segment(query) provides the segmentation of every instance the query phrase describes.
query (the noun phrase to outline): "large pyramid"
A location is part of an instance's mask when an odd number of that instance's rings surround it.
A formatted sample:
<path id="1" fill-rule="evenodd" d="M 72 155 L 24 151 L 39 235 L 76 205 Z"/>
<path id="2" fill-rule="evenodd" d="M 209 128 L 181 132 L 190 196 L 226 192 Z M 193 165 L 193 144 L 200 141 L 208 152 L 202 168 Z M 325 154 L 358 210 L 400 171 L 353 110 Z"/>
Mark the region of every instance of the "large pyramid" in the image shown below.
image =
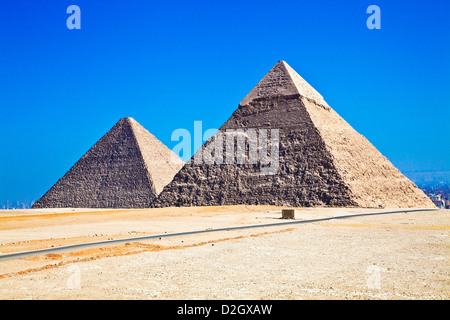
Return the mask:
<path id="1" fill-rule="evenodd" d="M 313 88 L 284 61 L 279 61 L 242 101 L 237 109 L 215 135 L 209 139 L 175 176 L 152 204 L 153 207 L 176 206 L 263 204 L 298 207 L 303 206 L 410 207 L 435 207 L 428 197 L 388 161 L 365 137 L 358 133 L 331 108 L 317 91 Z M 265 133 L 259 129 L 279 133 L 273 137 L 268 133 L 267 151 L 272 146 L 278 147 L 274 174 L 261 174 L 268 163 L 259 154 L 256 163 L 249 153 L 256 151 L 250 145 L 254 138 L 249 132 Z M 216 146 L 225 146 L 227 134 L 240 131 L 245 137 L 246 144 L 233 150 L 232 156 L 217 151 Z M 238 152 L 243 150 L 248 153 L 244 161 L 236 161 Z M 205 154 L 216 161 L 197 161 Z M 224 160 L 227 156 L 236 157 L 234 164 Z M 258 142 L 257 151 L 264 146 Z"/>
<path id="2" fill-rule="evenodd" d="M 41 198 L 34 204 L 32 208 L 59 208 L 63 207 L 86 208 L 147 208 L 154 199 L 162 190 L 165 185 L 170 182 L 175 174 L 183 165 L 183 161 L 169 149 L 132 118 L 121 118 L 100 140 Z"/>

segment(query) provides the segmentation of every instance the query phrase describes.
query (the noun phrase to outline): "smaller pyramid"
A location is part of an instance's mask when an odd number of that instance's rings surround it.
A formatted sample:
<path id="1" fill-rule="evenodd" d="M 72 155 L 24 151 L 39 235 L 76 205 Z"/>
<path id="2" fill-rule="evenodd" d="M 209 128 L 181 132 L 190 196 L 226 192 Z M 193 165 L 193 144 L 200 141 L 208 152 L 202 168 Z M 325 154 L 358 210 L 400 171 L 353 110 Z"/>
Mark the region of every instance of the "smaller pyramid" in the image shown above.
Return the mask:
<path id="1" fill-rule="evenodd" d="M 41 198 L 34 204 L 32 208 L 60 208 L 64 207 L 85 208 L 147 208 L 183 165 L 183 161 L 135 120 L 129 117 L 120 119 L 72 168 Z"/>

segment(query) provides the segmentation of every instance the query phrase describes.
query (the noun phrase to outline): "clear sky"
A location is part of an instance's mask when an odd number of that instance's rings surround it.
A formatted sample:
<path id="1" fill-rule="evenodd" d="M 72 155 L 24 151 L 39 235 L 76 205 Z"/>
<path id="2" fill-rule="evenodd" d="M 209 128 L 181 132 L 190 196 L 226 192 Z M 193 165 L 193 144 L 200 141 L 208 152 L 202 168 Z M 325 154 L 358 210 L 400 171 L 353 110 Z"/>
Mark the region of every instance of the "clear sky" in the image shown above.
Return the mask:
<path id="1" fill-rule="evenodd" d="M 403 173 L 427 171 L 450 171 L 450 0 L 418 1 L 385 0 L 307 1 L 228 0 L 188 1 L 88 1 L 84 0 L 32 1 L 2 1 L 0 12 L 0 206 L 5 204 L 28 203 L 39 198 L 91 147 L 122 117 L 131 116 L 170 148 L 178 142 L 171 141 L 171 133 L 179 127 L 193 131 L 194 121 L 203 121 L 203 130 L 220 127 L 237 107 L 239 103 L 277 61 L 284 60 L 312 85 L 337 112 L 359 132 L 365 136 Z M 69 30 L 66 25 L 68 5 L 79 5 L 81 12 L 81 29 Z M 368 5 L 377 5 L 381 10 L 381 29 L 367 29 Z"/>

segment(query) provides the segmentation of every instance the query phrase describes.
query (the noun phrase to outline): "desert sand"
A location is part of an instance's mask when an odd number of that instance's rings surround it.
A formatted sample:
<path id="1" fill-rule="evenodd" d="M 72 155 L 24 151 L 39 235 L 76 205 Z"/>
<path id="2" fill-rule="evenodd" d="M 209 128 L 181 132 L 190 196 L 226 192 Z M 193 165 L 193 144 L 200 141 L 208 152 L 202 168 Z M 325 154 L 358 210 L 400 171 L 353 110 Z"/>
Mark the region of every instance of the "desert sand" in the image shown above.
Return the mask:
<path id="1" fill-rule="evenodd" d="M 206 233 L 134 242 L 34 256 L 0 262 L 0 299 L 446 299 L 450 297 L 449 257 L 450 249 L 448 237 L 450 228 L 450 210 L 438 210 L 355 217 L 347 219 Z M 141 209 L 134 210 L 88 209 L 56 209 L 0 210 L 0 252 L 3 254 L 105 240 L 248 225 L 287 222 L 281 219 L 281 207 L 267 206 L 223 206 L 217 207 Z M 297 208 L 296 221 L 352 214 L 394 211 L 386 209 Z"/>

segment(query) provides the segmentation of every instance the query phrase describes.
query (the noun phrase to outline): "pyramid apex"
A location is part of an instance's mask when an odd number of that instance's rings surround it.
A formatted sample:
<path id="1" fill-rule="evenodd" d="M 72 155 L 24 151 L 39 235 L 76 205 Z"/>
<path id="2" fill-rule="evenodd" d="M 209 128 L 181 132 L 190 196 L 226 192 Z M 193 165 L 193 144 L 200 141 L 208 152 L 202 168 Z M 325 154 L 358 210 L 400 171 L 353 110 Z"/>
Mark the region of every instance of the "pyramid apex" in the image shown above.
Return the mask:
<path id="1" fill-rule="evenodd" d="M 123 117 L 115 124 L 118 125 L 123 125 L 127 126 L 131 128 L 138 126 L 141 126 L 139 122 L 137 122 L 134 118 L 130 117 Z"/>
<path id="2" fill-rule="evenodd" d="M 125 117 L 121 118 L 118 122 L 135 122 L 135 120 L 131 117 Z"/>
<path id="3" fill-rule="evenodd" d="M 272 68 L 250 92 L 241 102 L 240 105 L 246 105 L 255 99 L 267 98 L 279 96 L 285 96 L 298 94 L 305 97 L 313 100 L 318 104 L 323 106 L 329 108 L 328 104 L 324 100 L 322 96 L 307 82 L 284 60 L 279 60 Z"/>

